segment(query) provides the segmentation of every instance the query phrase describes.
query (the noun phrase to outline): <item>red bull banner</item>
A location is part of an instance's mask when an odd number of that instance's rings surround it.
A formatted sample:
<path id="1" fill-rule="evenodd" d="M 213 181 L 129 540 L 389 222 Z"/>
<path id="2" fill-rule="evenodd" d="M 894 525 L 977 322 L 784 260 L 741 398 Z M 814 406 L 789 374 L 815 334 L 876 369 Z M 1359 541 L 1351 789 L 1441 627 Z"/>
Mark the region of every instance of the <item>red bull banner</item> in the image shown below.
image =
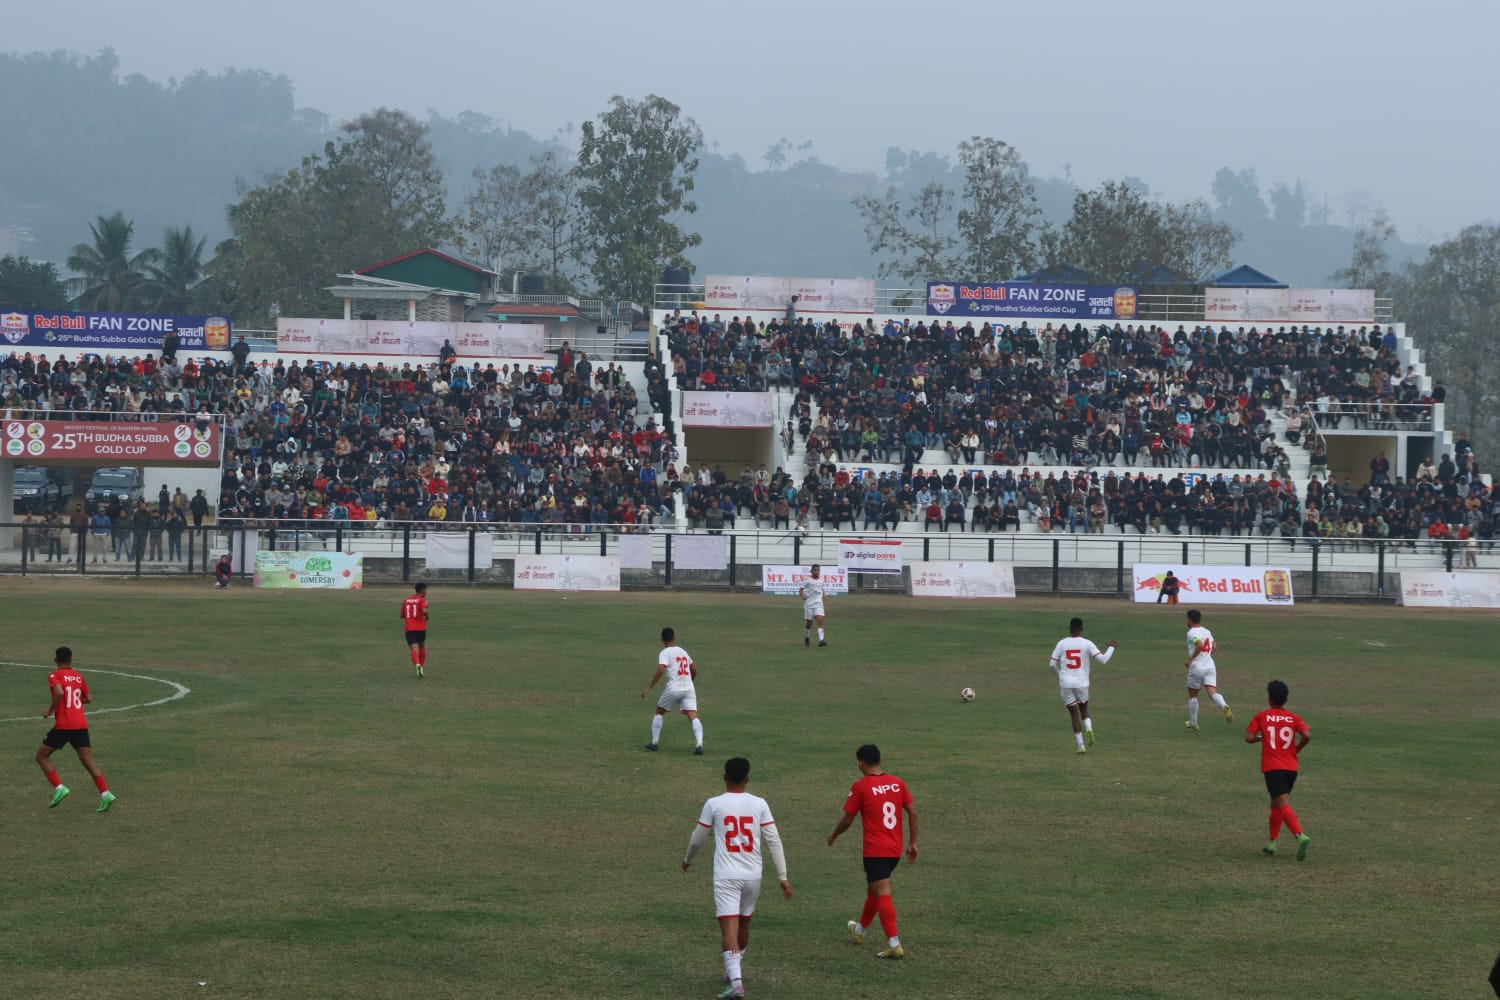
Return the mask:
<path id="1" fill-rule="evenodd" d="M 3 422 L 3 456 L 21 463 L 74 462 L 81 464 L 170 465 L 218 465 L 223 441 L 220 426 L 214 422 L 117 422 L 8 419 Z"/>
<path id="2" fill-rule="evenodd" d="M 1294 603 L 1291 571 L 1285 567 L 1261 566 L 1202 566 L 1175 564 L 1138 564 L 1133 565 L 1133 599 L 1135 603 L 1155 603 L 1161 591 L 1161 581 L 1170 570 L 1179 582 L 1178 599 L 1182 606 L 1206 604 L 1269 605 L 1290 605 Z"/>

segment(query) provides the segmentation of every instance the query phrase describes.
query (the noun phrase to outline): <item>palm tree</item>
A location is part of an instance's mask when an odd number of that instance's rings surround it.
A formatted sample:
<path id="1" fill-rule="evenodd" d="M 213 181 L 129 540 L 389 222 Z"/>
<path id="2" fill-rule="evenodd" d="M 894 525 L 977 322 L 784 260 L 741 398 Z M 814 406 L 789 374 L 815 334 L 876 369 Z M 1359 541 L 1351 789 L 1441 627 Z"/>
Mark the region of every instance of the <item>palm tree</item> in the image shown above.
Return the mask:
<path id="1" fill-rule="evenodd" d="M 180 228 L 167 227 L 163 233 L 163 243 L 155 259 L 144 267 L 147 278 L 143 288 L 144 303 L 151 311 L 159 313 L 181 313 L 191 310 L 195 301 L 194 288 L 204 279 L 204 264 L 202 257 L 206 242 L 206 238 L 195 238 L 191 225 Z"/>
<path id="2" fill-rule="evenodd" d="M 147 249 L 131 257 L 130 246 L 134 226 L 120 211 L 106 217 L 101 215 L 91 225 L 92 243 L 76 244 L 66 263 L 75 275 L 67 283 L 75 307 L 92 311 L 115 312 L 128 311 L 140 305 L 147 269 L 156 259 L 158 251 Z"/>

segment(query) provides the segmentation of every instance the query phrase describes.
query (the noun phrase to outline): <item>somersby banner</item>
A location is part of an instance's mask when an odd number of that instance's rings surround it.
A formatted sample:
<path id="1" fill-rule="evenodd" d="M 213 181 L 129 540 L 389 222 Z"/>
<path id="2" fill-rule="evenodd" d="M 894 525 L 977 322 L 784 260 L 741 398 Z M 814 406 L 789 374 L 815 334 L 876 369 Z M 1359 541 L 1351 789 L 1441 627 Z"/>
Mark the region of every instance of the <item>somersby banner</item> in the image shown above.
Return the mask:
<path id="1" fill-rule="evenodd" d="M 1263 566 L 1233 566 L 1165 564 L 1133 564 L 1133 600 L 1137 603 L 1154 603 L 1160 593 L 1161 581 L 1170 570 L 1179 580 L 1178 602 L 1183 605 L 1212 604 L 1269 605 L 1290 605 L 1294 603 L 1291 571 L 1285 567 Z"/>
<path id="2" fill-rule="evenodd" d="M 257 550 L 254 555 L 254 587 L 269 589 L 362 589 L 362 554 L 315 551 L 275 551 Z"/>

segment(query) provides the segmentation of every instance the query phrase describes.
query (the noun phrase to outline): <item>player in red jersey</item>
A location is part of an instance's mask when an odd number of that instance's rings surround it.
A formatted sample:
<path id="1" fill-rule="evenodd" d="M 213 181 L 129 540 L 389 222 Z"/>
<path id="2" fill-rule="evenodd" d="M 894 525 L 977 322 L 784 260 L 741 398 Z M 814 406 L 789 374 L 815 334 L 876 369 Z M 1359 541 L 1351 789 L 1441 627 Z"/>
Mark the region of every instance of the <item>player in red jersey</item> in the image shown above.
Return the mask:
<path id="1" fill-rule="evenodd" d="M 1261 742 L 1261 768 L 1271 801 L 1269 821 L 1269 841 L 1263 850 L 1268 856 L 1275 853 L 1278 836 L 1283 822 L 1299 841 L 1297 860 L 1305 860 L 1311 837 L 1303 832 L 1298 818 L 1289 803 L 1289 797 L 1298 775 L 1300 753 L 1311 740 L 1310 729 L 1297 714 L 1285 708 L 1289 695 L 1289 688 L 1283 681 L 1273 680 L 1267 686 L 1269 707 L 1256 715 L 1246 728 L 1245 743 Z"/>
<path id="2" fill-rule="evenodd" d="M 49 674 L 48 681 L 51 699 L 48 709 L 42 714 L 43 718 L 53 717 L 55 725 L 45 736 L 35 759 L 54 790 L 48 808 L 57 806 L 71 791 L 62 782 L 49 760 L 54 751 L 71 743 L 84 767 L 92 777 L 101 797 L 97 812 L 107 811 L 116 799 L 93 758 L 84 705 L 91 703 L 91 695 L 86 680 L 71 666 L 72 652 L 69 647 L 58 647 L 55 652 L 55 670 Z"/>
<path id="3" fill-rule="evenodd" d="M 405 630 L 405 638 L 409 648 L 412 664 L 416 667 L 417 677 L 423 678 L 426 659 L 425 639 L 429 614 L 426 596 L 428 585 L 422 581 L 415 585 L 415 593 L 404 600 L 401 613 Z"/>
<path id="4" fill-rule="evenodd" d="M 877 957 L 900 960 L 905 955 L 898 934 L 896 913 L 891 893 L 891 877 L 903 854 L 903 810 L 910 823 L 910 835 L 906 842 L 905 857 L 912 864 L 917 860 L 918 818 L 910 791 L 904 781 L 883 771 L 878 747 L 867 743 L 856 750 L 857 763 L 863 777 L 851 786 L 840 820 L 826 840 L 830 846 L 851 826 L 856 816 L 862 816 L 864 866 L 867 880 L 867 892 L 860 918 L 847 924 L 855 944 L 863 944 L 865 931 L 877 914 L 888 939 L 886 949 L 877 952 Z"/>

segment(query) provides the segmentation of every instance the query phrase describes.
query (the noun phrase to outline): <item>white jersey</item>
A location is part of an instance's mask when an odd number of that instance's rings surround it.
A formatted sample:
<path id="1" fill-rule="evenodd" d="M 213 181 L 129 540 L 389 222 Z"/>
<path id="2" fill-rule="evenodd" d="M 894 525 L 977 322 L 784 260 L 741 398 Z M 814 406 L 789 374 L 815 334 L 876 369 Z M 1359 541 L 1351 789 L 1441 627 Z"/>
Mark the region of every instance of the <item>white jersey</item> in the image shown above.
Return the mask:
<path id="1" fill-rule="evenodd" d="M 726 792 L 706 801 L 698 821 L 701 826 L 710 829 L 714 845 L 714 879 L 718 881 L 732 879 L 761 879 L 763 868 L 761 848 L 765 828 L 774 826 L 775 822 L 768 804 L 764 799 L 747 792 Z"/>
<path id="2" fill-rule="evenodd" d="M 801 593 L 803 597 L 805 606 L 810 607 L 816 606 L 821 607 L 824 599 L 824 583 L 822 579 L 809 577 L 801 584 Z"/>
<path id="3" fill-rule="evenodd" d="M 1205 627 L 1198 625 L 1188 630 L 1186 638 L 1187 646 L 1187 655 L 1191 661 L 1190 670 L 1198 671 L 1215 670 L 1216 666 L 1213 655 L 1216 650 L 1215 640 L 1211 632 Z M 1192 659 L 1195 641 L 1199 644 L 1199 654 L 1196 659 Z"/>
<path id="4" fill-rule="evenodd" d="M 659 655 L 658 664 L 662 669 L 666 681 L 664 690 L 674 694 L 691 693 L 695 691 L 692 674 L 693 660 L 683 648 L 674 644 L 663 648 Z"/>
<path id="5" fill-rule="evenodd" d="M 1050 658 L 1051 669 L 1056 673 L 1061 687 L 1088 688 L 1090 681 L 1090 670 L 1092 658 L 1098 658 L 1102 662 L 1107 662 L 1111 653 L 1101 652 L 1095 643 L 1083 636 L 1069 636 L 1060 640 L 1055 646 Z"/>

